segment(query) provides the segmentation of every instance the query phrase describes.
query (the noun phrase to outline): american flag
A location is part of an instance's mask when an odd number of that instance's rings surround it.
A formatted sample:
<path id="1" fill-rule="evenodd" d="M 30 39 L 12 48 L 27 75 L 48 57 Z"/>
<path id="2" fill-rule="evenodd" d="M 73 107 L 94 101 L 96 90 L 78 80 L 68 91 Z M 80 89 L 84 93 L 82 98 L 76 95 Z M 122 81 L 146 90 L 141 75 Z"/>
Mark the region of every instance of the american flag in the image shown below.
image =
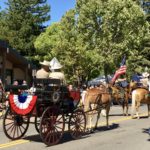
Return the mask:
<path id="1" fill-rule="evenodd" d="M 121 75 L 126 73 L 126 68 L 127 70 L 126 65 L 126 57 L 124 56 L 120 65 L 120 68 L 117 70 L 116 71 L 114 75 L 114 76 L 111 81 L 112 81 L 113 84 L 117 78 Z"/>

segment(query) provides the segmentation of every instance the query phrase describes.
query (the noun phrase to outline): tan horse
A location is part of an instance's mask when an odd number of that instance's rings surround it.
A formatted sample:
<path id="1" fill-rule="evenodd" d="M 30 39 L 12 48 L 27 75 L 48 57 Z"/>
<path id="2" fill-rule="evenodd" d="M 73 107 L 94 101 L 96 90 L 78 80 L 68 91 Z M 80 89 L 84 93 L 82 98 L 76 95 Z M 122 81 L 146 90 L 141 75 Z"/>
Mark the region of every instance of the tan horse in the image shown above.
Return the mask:
<path id="1" fill-rule="evenodd" d="M 128 106 L 130 95 L 129 93 L 130 89 L 129 91 L 129 86 L 128 86 L 124 88 L 120 87 L 110 84 L 109 85 L 109 86 L 112 90 L 112 99 L 114 99 L 116 103 L 117 103 L 122 106 L 123 110 L 123 115 L 124 115 L 128 116 L 128 112 L 129 106 Z M 126 111 L 125 113 L 125 109 L 126 107 Z"/>
<path id="2" fill-rule="evenodd" d="M 150 115 L 150 97 L 148 89 L 147 89 L 143 87 L 137 87 L 137 83 L 135 82 L 130 83 L 132 84 L 133 91 L 132 92 L 132 106 L 131 115 L 133 119 L 134 117 L 134 112 L 136 109 L 136 114 L 138 119 L 140 118 L 139 115 L 139 108 L 141 104 L 147 104 L 148 108 L 148 118 Z"/>
<path id="3" fill-rule="evenodd" d="M 101 87 L 94 88 L 87 90 L 87 92 L 85 96 L 84 107 L 84 111 L 86 112 L 87 122 L 87 128 L 88 126 L 89 125 L 89 129 L 92 130 L 92 122 L 94 115 L 95 111 L 97 111 L 98 115 L 97 113 L 97 118 L 94 128 L 97 128 L 99 117 L 100 119 L 100 114 L 102 109 L 105 109 L 106 111 L 106 121 L 107 127 L 109 127 L 109 123 L 108 118 L 109 120 L 109 114 L 111 102 L 111 96 L 106 87 L 105 86 Z M 94 108 L 92 108 L 92 105 L 94 105 Z M 90 123 L 90 126 L 89 124 Z"/>

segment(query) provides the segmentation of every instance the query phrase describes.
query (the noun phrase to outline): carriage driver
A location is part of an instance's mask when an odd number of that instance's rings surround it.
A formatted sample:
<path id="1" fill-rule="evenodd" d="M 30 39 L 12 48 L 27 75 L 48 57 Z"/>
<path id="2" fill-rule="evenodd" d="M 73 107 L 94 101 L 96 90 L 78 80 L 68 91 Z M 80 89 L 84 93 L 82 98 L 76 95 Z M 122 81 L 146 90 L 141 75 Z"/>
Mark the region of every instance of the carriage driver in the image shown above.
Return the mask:
<path id="1" fill-rule="evenodd" d="M 42 62 L 40 62 L 41 66 L 41 69 L 38 70 L 36 74 L 36 78 L 49 78 L 49 73 L 50 69 L 49 71 L 50 64 L 51 63 L 45 60 Z"/>
<path id="2" fill-rule="evenodd" d="M 58 60 L 54 57 L 50 62 L 50 70 L 53 71 L 49 74 L 49 78 L 59 79 L 63 82 L 65 83 L 65 78 L 64 73 L 61 72 L 62 65 L 60 64 Z"/>

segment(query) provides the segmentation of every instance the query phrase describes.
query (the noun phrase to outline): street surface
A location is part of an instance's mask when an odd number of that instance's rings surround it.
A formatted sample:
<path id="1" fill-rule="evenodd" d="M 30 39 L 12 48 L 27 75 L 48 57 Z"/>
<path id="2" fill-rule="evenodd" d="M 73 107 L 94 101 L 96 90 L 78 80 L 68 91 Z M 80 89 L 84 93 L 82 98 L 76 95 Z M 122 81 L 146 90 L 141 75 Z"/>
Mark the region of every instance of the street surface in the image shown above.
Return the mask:
<path id="1" fill-rule="evenodd" d="M 45 150 L 49 149 L 52 150 L 149 150 L 150 148 L 150 137 L 148 133 L 148 131 L 150 127 L 150 120 L 147 116 L 147 109 L 146 105 L 141 106 L 140 108 L 141 116 L 142 116 L 139 120 L 135 119 L 131 119 L 131 117 L 129 116 L 122 116 L 122 110 L 120 106 L 115 105 L 111 107 L 110 116 L 110 129 L 108 130 L 105 125 L 105 117 L 101 117 L 99 121 L 99 126 L 98 130 L 94 131 L 96 132 L 91 134 L 87 134 L 81 139 L 77 140 L 73 140 L 67 132 L 63 137 L 63 138 L 59 144 L 49 147 L 46 146 L 42 141 L 36 131 L 33 124 L 30 125 L 25 137 L 22 139 L 14 141 L 12 141 L 8 139 L 7 138 L 3 132 L 2 124 L 2 120 L 0 120 L 0 149 L 11 150 Z M 129 112 L 130 114 L 130 110 L 129 108 Z"/>

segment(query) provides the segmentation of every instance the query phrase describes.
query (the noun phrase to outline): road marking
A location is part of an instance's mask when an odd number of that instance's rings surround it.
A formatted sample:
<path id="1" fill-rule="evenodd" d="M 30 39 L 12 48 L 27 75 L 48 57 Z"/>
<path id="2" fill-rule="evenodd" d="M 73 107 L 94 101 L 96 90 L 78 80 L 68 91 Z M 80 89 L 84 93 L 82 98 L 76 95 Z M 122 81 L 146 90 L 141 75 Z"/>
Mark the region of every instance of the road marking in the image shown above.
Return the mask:
<path id="1" fill-rule="evenodd" d="M 124 117 L 119 119 L 113 120 L 109 120 L 109 125 L 113 124 L 114 123 L 120 122 L 128 120 L 132 120 L 132 116 L 127 116 L 129 117 Z M 106 127 L 106 121 L 102 121 L 104 122 L 99 122 L 98 125 L 98 127 L 103 126 L 105 125 Z M 143 113 L 139 115 L 140 117 L 148 115 L 146 114 L 148 113 Z M 89 128 L 89 126 L 86 127 Z M 93 125 L 92 127 L 94 127 Z"/>
<path id="2" fill-rule="evenodd" d="M 118 119 L 109 121 L 110 124 L 119 122 L 129 120 L 133 119 L 132 118 L 132 116 L 128 116 L 128 117 L 123 118 L 125 117 Z M 104 122 L 98 124 L 98 126 L 106 125 L 106 122 L 102 121 Z M 143 114 L 139 115 L 140 117 L 145 116 L 148 114 L 146 113 L 141 113 Z"/>
<path id="3" fill-rule="evenodd" d="M 25 143 L 30 142 L 29 140 L 25 140 L 21 139 L 21 140 L 12 141 L 8 143 L 2 144 L 0 144 L 0 149 L 3 148 L 14 146 L 16 145 Z"/>
<path id="4" fill-rule="evenodd" d="M 17 140 L 2 144 L 0 144 L 0 149 L 14 146 L 20 144 L 22 144 L 27 143 L 32 141 L 28 140 L 20 139 L 21 140 Z M 126 117 L 125 117 L 118 119 L 109 121 L 110 124 L 119 122 L 129 120 L 131 120 L 133 118 L 130 116 Z M 98 127 L 101 126 L 106 125 L 106 121 L 105 123 L 104 121 L 100 123 L 99 122 Z M 144 116 L 147 114 L 145 113 L 144 113 L 139 116 Z"/>

